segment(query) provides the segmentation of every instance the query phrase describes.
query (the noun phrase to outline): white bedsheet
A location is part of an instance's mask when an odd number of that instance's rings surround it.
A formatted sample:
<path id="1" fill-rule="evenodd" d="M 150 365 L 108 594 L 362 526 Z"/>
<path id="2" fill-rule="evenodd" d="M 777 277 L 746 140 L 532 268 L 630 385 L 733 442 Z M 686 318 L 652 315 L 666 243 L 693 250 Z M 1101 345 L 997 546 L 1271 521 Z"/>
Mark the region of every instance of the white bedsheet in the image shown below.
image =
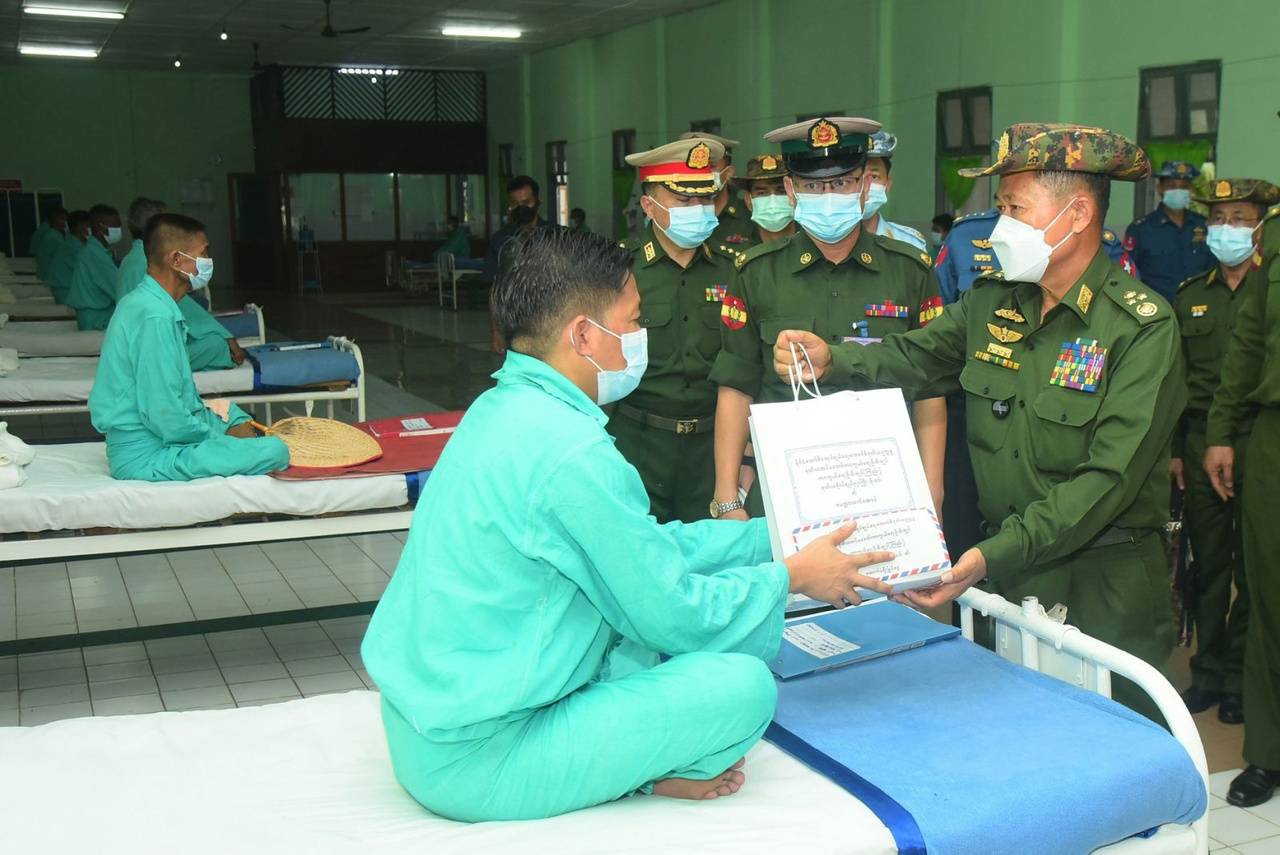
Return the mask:
<path id="1" fill-rule="evenodd" d="M 92 387 L 98 364 L 97 357 L 47 357 L 22 359 L 18 369 L 0 378 L 0 403 L 11 404 L 66 402 L 86 403 Z M 197 390 L 203 395 L 248 392 L 253 391 L 253 369 L 247 360 L 243 364 L 230 369 L 194 373 Z"/>
<path id="2" fill-rule="evenodd" d="M 18 489 L 0 490 L 0 532 L 6 533 L 95 528 L 145 529 L 187 526 L 224 519 L 239 513 L 273 513 L 312 517 L 322 514 L 402 507 L 409 501 L 404 475 L 394 474 L 361 478 L 300 481 L 284 481 L 264 475 L 203 478 L 188 482 L 119 481 L 110 477 L 104 442 L 37 445 L 35 460 L 26 467 L 27 483 Z"/>
<path id="3" fill-rule="evenodd" d="M 759 745 L 747 756 L 747 784 L 736 796 L 704 803 L 680 802 L 651 796 L 630 798 L 556 818 L 532 822 L 464 824 L 437 818 L 417 805 L 395 782 L 385 746 L 376 693 L 362 691 L 241 709 L 66 720 L 34 728 L 0 728 L 0 820 L 5 850 L 26 855 L 75 852 L 116 853 L 417 853 L 437 855 L 468 853 L 780 853 L 882 855 L 897 852 L 888 831 L 861 802 L 768 744 Z"/>
<path id="4" fill-rule="evenodd" d="M 55 300 L 52 288 L 48 285 L 33 279 L 32 281 L 13 281 L 0 283 L 0 289 L 11 294 L 17 302 L 47 302 Z"/>
<path id="5" fill-rule="evenodd" d="M 0 310 L 14 320 L 33 319 L 54 319 L 75 318 L 75 312 L 71 307 L 51 302 L 29 301 L 21 301 L 19 302 L 0 304 Z"/>
<path id="6" fill-rule="evenodd" d="M 74 322 L 43 322 L 10 323 L 0 328 L 0 347 L 18 349 L 20 357 L 91 356 L 100 355 L 105 333 L 101 331 L 78 330 Z M 237 339 L 242 348 L 261 344 L 261 340 L 257 336 Z M 70 329 L 53 329 L 61 323 L 70 323 Z"/>

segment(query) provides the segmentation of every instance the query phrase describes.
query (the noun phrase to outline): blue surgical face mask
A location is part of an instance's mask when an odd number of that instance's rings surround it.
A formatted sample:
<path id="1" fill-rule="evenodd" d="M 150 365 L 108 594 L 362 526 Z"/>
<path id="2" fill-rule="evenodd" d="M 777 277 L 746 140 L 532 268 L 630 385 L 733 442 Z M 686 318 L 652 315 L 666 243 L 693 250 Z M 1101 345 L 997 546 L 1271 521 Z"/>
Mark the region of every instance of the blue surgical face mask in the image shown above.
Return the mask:
<path id="1" fill-rule="evenodd" d="M 213 275 L 214 265 L 213 259 L 205 257 L 194 257 L 179 251 L 182 256 L 195 261 L 197 271 L 193 274 L 180 271 L 189 278 L 192 290 L 200 290 L 207 287 Z"/>
<path id="2" fill-rule="evenodd" d="M 868 219 L 877 214 L 880 209 L 888 200 L 887 190 L 883 184 L 871 182 L 868 191 L 868 196 L 864 206 L 863 215 L 863 219 Z"/>
<path id="3" fill-rule="evenodd" d="M 1254 252 L 1254 230 L 1248 227 L 1223 225 L 1210 225 L 1208 228 L 1207 243 L 1214 256 L 1223 264 L 1229 267 L 1233 267 L 1245 261 Z"/>
<path id="4" fill-rule="evenodd" d="M 1181 211 L 1187 209 L 1191 200 L 1191 196 L 1190 189 L 1173 189 L 1165 190 L 1162 195 L 1162 201 L 1165 206 L 1174 211 Z"/>
<path id="5" fill-rule="evenodd" d="M 669 228 L 663 229 L 654 222 L 655 227 L 660 229 L 678 246 L 685 249 L 693 249 L 704 243 L 710 236 L 719 223 L 712 204 L 702 204 L 667 208 L 653 200 L 653 204 L 669 213 Z"/>
<path id="6" fill-rule="evenodd" d="M 797 193 L 796 198 L 795 219 L 813 239 L 826 243 L 836 243 L 848 236 L 863 218 L 861 194 L 822 193 L 817 194 Z"/>
<path id="7" fill-rule="evenodd" d="M 623 399 L 637 388 L 648 366 L 647 329 L 642 329 L 622 334 L 618 334 L 599 323 L 588 318 L 589 322 L 608 334 L 621 340 L 621 351 L 627 362 L 626 368 L 619 370 L 605 370 L 589 356 L 584 357 L 597 369 L 597 391 L 596 402 L 600 407 Z"/>
<path id="8" fill-rule="evenodd" d="M 765 196 L 752 197 L 751 201 L 752 209 L 751 220 L 767 231 L 779 232 L 794 220 L 795 208 L 785 194 Z"/>

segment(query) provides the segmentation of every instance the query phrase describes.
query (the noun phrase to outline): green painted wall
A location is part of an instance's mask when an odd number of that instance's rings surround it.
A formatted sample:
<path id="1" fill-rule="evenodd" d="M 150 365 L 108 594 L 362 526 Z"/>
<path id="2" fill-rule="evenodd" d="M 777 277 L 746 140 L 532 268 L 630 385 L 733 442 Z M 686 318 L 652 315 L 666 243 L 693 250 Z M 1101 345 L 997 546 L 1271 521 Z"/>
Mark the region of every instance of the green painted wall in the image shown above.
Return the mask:
<path id="1" fill-rule="evenodd" d="M 593 230 L 609 231 L 611 132 L 635 127 L 642 149 L 663 142 L 688 129 L 690 120 L 721 118 L 725 135 L 740 139 L 739 160 L 766 149 L 760 135 L 802 113 L 838 109 L 878 119 L 901 138 L 894 168 L 895 190 L 886 212 L 894 220 L 923 225 L 934 213 L 935 100 L 938 91 L 984 85 L 993 87 L 993 133 L 1016 121 L 1070 121 L 1101 125 L 1136 136 L 1140 68 L 1215 59 L 1223 60 L 1217 169 L 1220 175 L 1252 175 L 1280 180 L 1280 131 L 1275 94 L 1280 71 L 1273 26 L 1280 18 L 1273 0 L 1226 0 L 1208 8 L 1199 0 L 1059 0 L 1026 4 L 977 0 L 728 0 L 717 4 L 527 56 L 489 74 L 490 144 L 513 143 L 516 166 L 544 181 L 545 142 L 567 139 L 572 204 L 585 207 Z M 1133 193 L 1117 190 L 1109 220 L 1119 226 L 1131 219 Z M 1230 31 L 1217 40 L 1206 34 Z"/>
<path id="2" fill-rule="evenodd" d="M 229 254 L 224 269 L 231 271 L 227 173 L 254 171 L 248 79 L 240 75 L 216 75 L 181 72 L 126 72 L 32 62 L 0 69 L 0 116 L 4 116 L 4 142 L 0 147 L 0 178 L 20 177 L 28 189 L 62 189 L 68 208 L 85 208 L 98 201 L 116 206 L 124 216 L 128 204 L 139 194 L 159 198 L 208 225 L 214 251 Z M 180 204 L 180 185 L 193 179 L 209 180 L 212 204 Z"/>

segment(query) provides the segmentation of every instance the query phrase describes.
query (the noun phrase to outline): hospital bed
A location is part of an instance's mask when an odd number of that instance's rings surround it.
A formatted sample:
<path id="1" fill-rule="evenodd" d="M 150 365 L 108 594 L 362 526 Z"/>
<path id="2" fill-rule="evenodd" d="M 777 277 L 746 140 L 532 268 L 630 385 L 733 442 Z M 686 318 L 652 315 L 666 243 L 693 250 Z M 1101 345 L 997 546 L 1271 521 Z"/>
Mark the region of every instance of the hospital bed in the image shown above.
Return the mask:
<path id="1" fill-rule="evenodd" d="M 11 348 L 17 350 L 20 357 L 51 357 L 96 356 L 100 354 L 105 331 L 80 330 L 74 321 L 56 321 L 9 322 L 0 327 L 0 348 Z M 248 303 L 241 312 L 215 315 L 228 329 L 228 337 L 234 334 L 232 327 L 241 332 L 236 338 L 241 346 L 248 347 L 265 342 L 265 326 L 260 307 Z"/>
<path id="2" fill-rule="evenodd" d="M 27 300 L 9 303 L 0 303 L 0 312 L 9 316 L 10 321 L 74 320 L 76 316 L 75 310 L 69 306 L 46 300 Z"/>
<path id="3" fill-rule="evenodd" d="M 547 820 L 466 824 L 439 818 L 422 809 L 396 783 L 386 749 L 376 692 L 359 691 L 257 707 L 66 720 L 31 728 L 0 728 L 0 751 L 7 774 L 0 776 L 0 808 L 7 845 L 21 853 L 170 851 L 177 839 L 188 852 L 417 852 L 694 853 L 830 853 L 834 855 L 890 855 L 902 851 L 873 808 L 767 741 L 747 753 L 745 787 L 733 796 L 708 802 L 684 802 L 650 796 L 632 797 Z M 961 599 L 967 627 L 975 608 L 993 616 L 1019 642 L 1000 654 L 1043 669 L 1047 651 L 1105 679 L 1111 670 L 1135 680 L 1160 704 L 1207 787 L 1203 750 L 1187 711 L 1165 679 L 1133 657 L 996 597 L 971 591 Z M 1094 851 L 1108 855 L 1203 855 L 1208 852 L 1207 819 L 1202 817 L 1188 825 L 1164 825 L 1149 837 L 1131 837 Z M 1055 831 L 1047 827 L 1039 839 L 1009 841 L 1007 852 L 1040 853 Z M 1091 817 L 1082 804 L 1063 804 L 1063 823 L 1088 823 Z M 999 764 L 1000 758 L 967 756 L 961 745 L 956 762 Z M 902 669 L 919 650 L 899 654 Z"/>
<path id="4" fill-rule="evenodd" d="M 366 405 L 363 358 L 358 345 L 344 337 L 331 337 L 326 340 L 332 348 L 352 355 L 355 363 L 354 377 L 317 378 L 312 382 L 294 387 L 265 386 L 250 360 L 230 369 L 196 372 L 194 376 L 197 389 L 202 396 L 229 398 L 242 405 L 265 404 L 268 422 L 272 419 L 271 407 L 275 404 L 303 402 L 309 415 L 315 402 L 326 402 L 331 418 L 335 401 L 352 401 L 358 421 L 364 421 Z M 88 412 L 87 403 L 99 361 L 91 357 L 43 357 L 22 359 L 18 369 L 0 377 L 0 417 Z"/>
<path id="5" fill-rule="evenodd" d="M 0 278 L 0 294 L 4 299 L 0 299 L 0 305 L 10 302 L 53 302 L 54 294 L 51 287 L 33 276 L 28 279 L 14 278 Z"/>

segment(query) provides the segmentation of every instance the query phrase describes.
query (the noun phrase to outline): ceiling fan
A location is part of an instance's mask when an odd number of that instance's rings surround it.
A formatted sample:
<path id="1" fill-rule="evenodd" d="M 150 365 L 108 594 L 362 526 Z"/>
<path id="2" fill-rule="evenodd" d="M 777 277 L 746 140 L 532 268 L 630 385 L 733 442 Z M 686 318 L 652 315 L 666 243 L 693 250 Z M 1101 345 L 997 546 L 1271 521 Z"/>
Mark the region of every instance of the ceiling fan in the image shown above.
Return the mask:
<path id="1" fill-rule="evenodd" d="M 332 26 L 330 14 L 330 10 L 331 0 L 323 0 L 325 8 L 325 24 L 319 35 L 325 38 L 335 38 L 341 35 L 356 34 L 366 32 L 372 28 L 368 26 L 345 29 L 336 29 Z M 308 30 L 286 24 L 281 24 L 282 29 L 298 32 L 307 32 Z"/>

